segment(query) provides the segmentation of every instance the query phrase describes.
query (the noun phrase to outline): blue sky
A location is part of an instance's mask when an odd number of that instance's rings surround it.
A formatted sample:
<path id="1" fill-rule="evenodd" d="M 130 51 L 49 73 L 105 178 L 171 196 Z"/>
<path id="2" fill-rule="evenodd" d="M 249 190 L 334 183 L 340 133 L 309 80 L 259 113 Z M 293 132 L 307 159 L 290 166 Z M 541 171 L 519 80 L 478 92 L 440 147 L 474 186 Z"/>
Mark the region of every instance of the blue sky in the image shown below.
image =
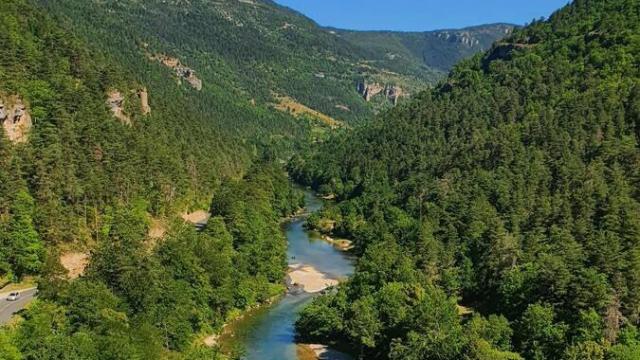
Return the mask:
<path id="1" fill-rule="evenodd" d="M 449 28 L 455 28 L 488 23 L 505 22 L 523 25 L 535 18 L 546 17 L 559 8 L 567 4 L 570 0 L 275 0 L 276 2 L 299 11 L 311 18 L 323 26 L 331 26 L 340 28 L 362 30 L 379 30 L 422 31 Z"/>

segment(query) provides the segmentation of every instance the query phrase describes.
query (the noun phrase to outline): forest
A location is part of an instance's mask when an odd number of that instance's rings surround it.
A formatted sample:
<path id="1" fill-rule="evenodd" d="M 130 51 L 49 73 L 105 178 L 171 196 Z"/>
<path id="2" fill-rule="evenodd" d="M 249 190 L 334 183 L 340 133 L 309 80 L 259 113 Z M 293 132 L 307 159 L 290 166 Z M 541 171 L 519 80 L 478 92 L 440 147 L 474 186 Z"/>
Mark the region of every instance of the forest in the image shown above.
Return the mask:
<path id="1" fill-rule="evenodd" d="M 3 284 L 36 277 L 39 298 L 12 323 L 0 330 L 0 359 L 215 359 L 216 351 L 202 346 L 202 338 L 217 332 L 228 319 L 283 292 L 286 244 L 280 229 L 280 219 L 301 207 L 302 195 L 292 189 L 277 159 L 294 148 L 293 139 L 306 139 L 311 124 L 265 107 L 239 101 L 230 94 L 196 90 L 177 83 L 168 70 L 147 60 L 122 59 L 81 37 L 44 9 L 26 0 L 10 0 L 0 3 L 0 99 L 7 108 L 19 98 L 33 123 L 23 142 L 7 137 L 4 117 L 0 142 L 0 277 Z M 80 279 L 70 281 L 58 258 L 68 250 L 89 253 L 91 260 Z M 210 209 L 212 219 L 201 233 L 176 215 L 198 208 Z M 122 94 L 122 113 L 128 121 L 122 121 L 113 114 L 106 99 L 116 89 Z M 165 219 L 167 234 L 162 241 L 150 238 L 151 219 Z M 149 94 L 150 111 L 145 111 L 139 93 L 143 88 Z"/>
<path id="2" fill-rule="evenodd" d="M 166 54 L 182 59 L 195 69 L 204 80 L 205 88 L 219 95 L 224 94 L 236 102 L 247 104 L 252 101 L 262 106 L 274 102 L 276 96 L 289 96 L 318 111 L 345 122 L 364 121 L 374 115 L 374 106 L 368 103 L 355 91 L 357 82 L 372 75 L 390 72 L 376 64 L 367 64 L 360 48 L 321 28 L 310 20 L 270 1 L 247 2 L 231 0 L 215 1 L 204 0 L 190 1 L 188 7 L 178 0 L 114 1 L 37 0 L 48 12 L 62 23 L 69 23 L 81 37 L 98 44 L 100 49 L 107 50 L 131 66 L 134 76 L 146 77 L 146 61 L 143 51 Z M 392 76 L 390 81 L 401 83 L 416 89 L 426 86 L 428 77 L 433 82 L 432 70 L 422 66 L 416 74 L 400 72 Z M 208 101 L 206 105 L 215 106 L 214 102 Z"/>
<path id="3" fill-rule="evenodd" d="M 283 294 L 287 260 L 281 220 L 303 207 L 303 197 L 287 177 L 334 200 L 308 219 L 308 225 L 326 235 L 353 240 L 357 263 L 354 277 L 312 301 L 296 323 L 299 341 L 332 345 L 362 359 L 455 360 L 640 360 L 640 0 L 576 0 L 546 20 L 536 20 L 495 43 L 488 51 L 460 62 L 435 88 L 428 88 L 452 59 L 468 53 L 455 46 L 428 54 L 438 67 L 419 62 L 434 43 L 418 34 L 343 34 L 348 40 L 271 1 L 4 0 L 0 4 L 0 109 L 18 106 L 29 115 L 30 127 L 23 140 L 11 138 L 5 118 L 0 137 L 0 279 L 3 284 L 36 278 L 39 298 L 0 331 L 0 359 L 228 359 L 214 347 L 205 347 L 202 339 L 220 332 L 226 322 Z M 388 102 L 366 102 L 355 89 L 357 82 L 376 76 L 408 88 L 413 97 L 393 109 Z M 312 119 L 276 109 L 283 96 L 345 123 L 333 131 Z M 81 277 L 71 281 L 59 260 L 65 251 L 81 251 L 91 258 Z M 203 208 L 212 218 L 199 230 L 178 215 Z M 380 49 L 410 54 L 409 69 L 391 60 Z M 155 220 L 166 221 L 166 234 L 159 240 L 149 235 Z M 201 86 L 190 86 L 189 76 L 197 76 Z"/>
<path id="4" fill-rule="evenodd" d="M 219 331 L 226 321 L 242 311 L 281 295 L 283 287 L 286 242 L 280 228 L 280 219 L 299 209 L 303 203 L 302 193 L 293 187 L 278 165 L 266 162 L 257 164 L 242 180 L 227 179 L 221 184 L 211 205 L 212 217 L 202 231 L 197 232 L 192 225 L 177 220 L 170 233 L 161 243 L 155 244 L 147 236 L 149 226 L 145 202 L 136 202 L 114 208 L 110 222 L 102 228 L 99 244 L 92 253 L 91 262 L 84 276 L 72 282 L 67 281 L 56 258 L 50 257 L 41 265 L 42 279 L 39 285 L 39 300 L 25 313 L 19 326 L 0 331 L 0 358 L 9 360 L 20 359 L 219 359 L 218 349 L 203 346 L 201 338 Z"/>
<path id="5" fill-rule="evenodd" d="M 288 167 L 297 181 L 335 198 L 335 203 L 310 220 L 310 224 L 331 235 L 353 239 L 359 257 L 355 276 L 334 293 L 319 298 L 303 312 L 296 326 L 302 340 L 355 349 L 356 355 L 368 359 L 590 359 L 640 359 L 640 173 L 640 2 L 633 0 L 577 0 L 545 20 L 535 21 L 494 45 L 492 49 L 459 64 L 440 85 L 415 97 L 410 103 L 382 114 L 373 123 L 335 135 L 316 149 L 294 157 Z"/>

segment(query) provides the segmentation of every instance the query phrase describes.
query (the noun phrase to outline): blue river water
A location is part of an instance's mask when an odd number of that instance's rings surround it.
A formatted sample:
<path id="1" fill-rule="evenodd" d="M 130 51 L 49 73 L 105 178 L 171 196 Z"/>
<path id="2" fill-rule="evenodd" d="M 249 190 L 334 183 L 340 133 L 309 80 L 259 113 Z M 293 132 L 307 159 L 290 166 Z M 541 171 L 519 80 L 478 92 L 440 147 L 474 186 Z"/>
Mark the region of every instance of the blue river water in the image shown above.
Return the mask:
<path id="1" fill-rule="evenodd" d="M 241 348 L 244 354 L 243 358 L 247 360 L 297 360 L 294 324 L 301 309 L 313 299 L 313 294 L 287 294 L 272 306 L 257 310 L 233 326 L 233 345 Z M 301 217 L 288 222 L 284 228 L 288 242 L 288 258 L 290 264 L 302 264 L 312 266 L 321 272 L 337 278 L 349 277 L 353 272 L 353 259 L 343 252 L 304 229 L 305 218 Z M 305 192 L 306 212 L 315 212 L 322 208 L 322 201 L 309 192 Z"/>

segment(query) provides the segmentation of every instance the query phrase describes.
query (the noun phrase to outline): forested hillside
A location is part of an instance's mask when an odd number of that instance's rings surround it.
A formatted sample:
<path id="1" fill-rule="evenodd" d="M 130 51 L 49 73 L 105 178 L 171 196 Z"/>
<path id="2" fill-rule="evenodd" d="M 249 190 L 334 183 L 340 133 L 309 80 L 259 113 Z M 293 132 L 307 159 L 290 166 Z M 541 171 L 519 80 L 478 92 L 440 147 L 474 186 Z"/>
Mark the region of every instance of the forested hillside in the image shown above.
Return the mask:
<path id="1" fill-rule="evenodd" d="M 366 359 L 640 359 L 640 192 L 640 130 L 640 2 L 633 0 L 577 0 L 545 21 L 535 22 L 479 55 L 457 66 L 447 80 L 434 89 L 417 96 L 411 103 L 391 111 L 369 126 L 333 137 L 310 155 L 292 160 L 290 170 L 300 182 L 336 196 L 336 203 L 313 220 L 325 231 L 353 239 L 360 258 L 354 278 L 334 294 L 320 298 L 304 311 L 297 328 L 312 341 L 342 343 L 356 349 Z"/>
<path id="2" fill-rule="evenodd" d="M 442 30 L 423 32 L 364 31 L 336 30 L 337 34 L 349 42 L 363 49 L 363 56 L 372 64 L 378 67 L 383 67 L 395 72 L 414 74 L 416 76 L 426 76 L 425 81 L 434 81 L 433 74 L 440 74 L 434 79 L 438 81 L 440 76 L 444 77 L 458 62 L 490 48 L 497 41 L 509 35 L 514 29 L 514 25 L 502 24 L 490 24 L 454 30 Z M 431 72 L 424 71 L 429 68 Z"/>
<path id="3" fill-rule="evenodd" d="M 341 121 L 365 120 L 373 114 L 375 107 L 366 102 L 356 90 L 357 81 L 370 76 L 387 72 L 384 68 L 364 65 L 358 48 L 318 26 L 308 18 L 270 1 L 202 0 L 185 2 L 176 0 L 126 1 L 82 1 L 66 0 L 60 1 L 38 0 L 50 13 L 79 31 L 88 39 L 137 70 L 135 76 L 150 80 L 156 78 L 150 70 L 150 57 L 160 55 L 175 58 L 194 70 L 203 83 L 203 92 L 225 94 L 237 102 L 267 105 L 279 102 L 279 97 L 289 97 L 302 104 Z M 413 89 L 420 89 L 428 85 L 425 81 L 412 75 L 398 74 L 389 75 L 389 81 Z"/>
<path id="4" fill-rule="evenodd" d="M 149 56 L 161 55 L 179 59 L 195 71 L 203 81 L 203 91 L 226 93 L 238 101 L 265 104 L 279 103 L 281 98 L 286 97 L 340 121 L 352 122 L 368 120 L 375 112 L 389 107 L 389 102 L 379 101 L 367 102 L 357 90 L 357 84 L 364 82 L 378 82 L 385 86 L 395 86 L 402 89 L 402 95 L 410 95 L 434 84 L 458 61 L 487 47 L 494 40 L 505 36 L 507 27 L 487 27 L 451 32 L 448 38 L 444 32 L 437 41 L 432 35 L 403 34 L 403 46 L 411 52 L 410 61 L 423 56 L 426 62 L 408 65 L 406 58 L 388 59 L 390 50 L 379 46 L 379 36 L 373 35 L 354 42 L 345 32 L 322 28 L 306 17 L 271 1 L 204 0 L 190 1 L 110 1 L 37 0 L 51 13 L 80 31 L 89 41 L 98 43 L 100 47 L 140 70 L 139 77 L 148 77 Z M 284 108 L 296 106 L 288 103 Z"/>
<path id="5" fill-rule="evenodd" d="M 217 359 L 216 349 L 204 347 L 202 339 L 219 331 L 223 323 L 244 310 L 263 303 L 283 292 L 286 246 L 278 221 L 301 207 L 301 195 L 291 187 L 280 166 L 294 151 L 322 142 L 331 130 L 364 120 L 393 103 L 388 101 L 365 101 L 356 84 L 383 75 L 385 93 L 391 84 L 412 92 L 427 85 L 428 76 L 396 72 L 366 63 L 361 49 L 298 14 L 267 1 L 7 0 L 0 2 L 0 280 L 2 285 L 34 277 L 40 294 L 35 302 L 0 331 L 0 359 Z M 200 232 L 177 216 L 198 209 L 212 217 Z M 82 261 L 75 274 L 60 260 L 67 254 L 79 254 Z"/>
<path id="6" fill-rule="evenodd" d="M 212 217 L 204 229 L 198 233 L 191 225 L 175 223 L 172 232 L 159 244 L 150 243 L 147 236 L 148 224 L 144 203 L 136 202 L 114 208 L 111 225 L 103 229 L 85 276 L 71 282 L 67 281 L 63 270 L 52 260 L 45 267 L 38 300 L 23 316 L 18 326 L 0 331 L 0 359 L 123 359 L 217 359 L 219 355 L 215 349 L 203 346 L 202 338 L 218 331 L 230 315 L 269 300 L 283 292 L 282 279 L 284 275 L 286 242 L 280 228 L 280 219 L 302 206 L 302 194 L 294 190 L 278 166 L 262 162 L 242 180 L 227 180 L 221 186 L 212 205 Z"/>
<path id="7" fill-rule="evenodd" d="M 24 111 L 31 117 L 30 128 L 21 141 L 11 141 L 4 130 L 0 143 L 0 207 L 2 234 L 21 232 L 25 224 L 11 223 L 20 215 L 37 231 L 39 239 L 50 244 L 79 243 L 91 241 L 108 220 L 103 215 L 120 202 L 144 201 L 150 213 L 159 216 L 175 213 L 197 203 L 207 205 L 212 192 L 223 176 L 240 175 L 273 136 L 290 140 L 304 135 L 304 126 L 287 115 L 239 103 L 229 96 L 193 96 L 194 89 L 181 87 L 160 71 L 139 71 L 154 78 L 135 77 L 136 70 L 92 50 L 71 34 L 61 28 L 46 14 L 21 0 L 13 0 L 2 3 L 3 24 L 0 28 L 0 99 L 9 108 L 12 102 L 23 102 Z M 115 92 L 122 96 L 119 115 L 112 113 L 106 101 Z M 139 95 L 143 89 L 148 95 L 151 109 L 146 113 Z M 5 131 L 12 126 L 16 118 L 3 118 Z M 7 249 L 13 249 L 13 245 L 5 243 Z M 30 247 L 15 245 L 16 249 Z"/>
<path id="8" fill-rule="evenodd" d="M 45 11 L 24 0 L 11 0 L 0 3 L 0 169 L 0 278 L 4 284 L 38 274 L 39 298 L 14 324 L 0 331 L 0 359 L 103 359 L 213 358 L 213 350 L 203 347 L 202 337 L 214 333 L 231 314 L 262 302 L 282 291 L 286 244 L 279 228 L 280 218 L 298 209 L 301 200 L 275 161 L 308 134 L 308 124 L 270 108 L 243 103 L 224 93 L 200 91 L 186 83 L 181 84 L 160 67 L 144 71 L 73 34 L 73 28 L 64 28 Z M 72 282 L 59 261 L 60 252 L 72 249 L 88 253 L 90 260 L 83 277 Z M 196 233 L 192 225 L 176 219 L 176 215 L 195 206 L 211 210 L 212 219 L 202 232 Z M 151 219 L 166 218 L 166 235 L 161 239 L 150 237 Z"/>

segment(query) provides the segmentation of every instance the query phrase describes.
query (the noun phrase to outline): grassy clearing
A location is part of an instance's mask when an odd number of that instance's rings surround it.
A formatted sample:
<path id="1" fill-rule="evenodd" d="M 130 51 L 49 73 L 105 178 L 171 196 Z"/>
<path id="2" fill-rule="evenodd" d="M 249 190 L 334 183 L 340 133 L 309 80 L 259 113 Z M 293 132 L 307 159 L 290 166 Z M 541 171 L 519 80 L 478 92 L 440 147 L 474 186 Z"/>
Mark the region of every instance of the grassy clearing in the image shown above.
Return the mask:
<path id="1" fill-rule="evenodd" d="M 329 116 L 306 106 L 287 96 L 278 96 L 277 99 L 280 102 L 273 107 L 278 110 L 292 114 L 295 117 L 299 117 L 307 115 L 318 120 L 333 129 L 338 128 L 344 126 L 343 123 Z"/>

